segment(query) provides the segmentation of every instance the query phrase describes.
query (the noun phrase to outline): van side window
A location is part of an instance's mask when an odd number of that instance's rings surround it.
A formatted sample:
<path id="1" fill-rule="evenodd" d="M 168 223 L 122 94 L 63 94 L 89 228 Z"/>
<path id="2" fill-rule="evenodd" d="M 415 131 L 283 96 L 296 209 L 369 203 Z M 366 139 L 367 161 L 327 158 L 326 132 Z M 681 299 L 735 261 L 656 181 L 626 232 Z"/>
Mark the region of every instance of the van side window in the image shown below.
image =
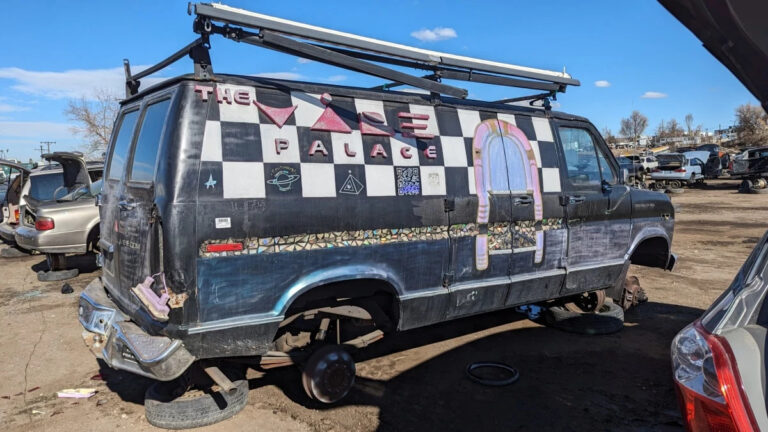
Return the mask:
<path id="1" fill-rule="evenodd" d="M 596 150 L 593 138 L 587 130 L 578 128 L 560 126 L 558 129 L 566 162 L 567 176 L 571 184 L 575 186 L 598 186 L 601 182 L 600 168 L 599 168 Z"/>
<path id="2" fill-rule="evenodd" d="M 121 179 L 133 133 L 138 117 L 138 109 L 124 114 L 120 122 L 117 137 L 112 147 L 112 152 L 110 158 L 108 172 L 108 179 Z"/>
<path id="3" fill-rule="evenodd" d="M 156 161 L 164 125 L 170 103 L 170 98 L 150 105 L 146 109 L 143 117 L 139 134 L 134 150 L 131 169 L 128 178 L 131 181 L 148 182 L 154 181 Z"/>

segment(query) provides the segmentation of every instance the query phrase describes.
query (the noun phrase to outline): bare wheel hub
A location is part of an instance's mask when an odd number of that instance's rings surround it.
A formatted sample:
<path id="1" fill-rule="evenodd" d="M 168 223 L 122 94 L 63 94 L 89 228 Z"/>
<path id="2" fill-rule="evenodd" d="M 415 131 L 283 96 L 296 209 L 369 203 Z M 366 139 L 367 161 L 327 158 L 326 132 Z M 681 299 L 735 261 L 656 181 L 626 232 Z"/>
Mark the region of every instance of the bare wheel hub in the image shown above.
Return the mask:
<path id="1" fill-rule="evenodd" d="M 302 373 L 302 382 L 307 395 L 311 398 L 326 403 L 333 403 L 344 397 L 354 385 L 356 369 L 352 356 L 339 345 L 329 345 L 321 348 L 312 354 L 306 364 Z"/>
<path id="2" fill-rule="evenodd" d="M 570 302 L 564 304 L 565 308 L 570 311 L 580 313 L 585 313 L 598 311 L 604 305 L 606 297 L 604 289 L 592 292 L 584 293 L 576 297 Z"/>

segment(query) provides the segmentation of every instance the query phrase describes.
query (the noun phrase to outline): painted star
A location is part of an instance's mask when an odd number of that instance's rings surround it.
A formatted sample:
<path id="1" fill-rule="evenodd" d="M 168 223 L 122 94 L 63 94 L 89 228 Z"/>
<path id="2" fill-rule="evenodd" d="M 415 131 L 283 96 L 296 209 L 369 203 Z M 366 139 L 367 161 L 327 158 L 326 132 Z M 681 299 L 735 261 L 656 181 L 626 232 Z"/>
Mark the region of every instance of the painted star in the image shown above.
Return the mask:
<path id="1" fill-rule="evenodd" d="M 209 174 L 209 180 L 203 184 L 206 186 L 206 189 L 214 188 L 217 182 L 212 178 L 212 174 Z"/>

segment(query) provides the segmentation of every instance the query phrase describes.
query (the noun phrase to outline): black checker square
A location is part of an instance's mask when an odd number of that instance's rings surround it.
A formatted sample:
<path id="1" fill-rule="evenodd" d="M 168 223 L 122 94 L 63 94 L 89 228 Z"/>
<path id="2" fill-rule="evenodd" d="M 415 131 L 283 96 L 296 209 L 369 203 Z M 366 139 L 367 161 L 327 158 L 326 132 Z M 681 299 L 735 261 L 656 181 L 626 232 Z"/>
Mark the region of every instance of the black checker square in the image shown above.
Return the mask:
<path id="1" fill-rule="evenodd" d="M 498 118 L 497 113 L 488 111 L 479 111 L 479 114 L 481 122 L 485 121 L 486 120 L 492 119 L 496 120 Z"/>
<path id="2" fill-rule="evenodd" d="M 300 161 L 306 163 L 310 162 L 319 163 L 325 162 L 328 163 L 333 163 L 333 150 L 331 138 L 331 132 L 311 130 L 309 127 L 298 126 L 297 131 L 299 145 Z M 312 150 L 313 154 L 309 155 Z"/>
<path id="3" fill-rule="evenodd" d="M 530 116 L 524 115 L 520 115 L 516 114 L 515 117 L 516 126 L 523 131 L 529 141 L 536 141 L 536 135 L 532 120 Z"/>
<path id="4" fill-rule="evenodd" d="M 274 89 L 262 88 L 260 87 L 256 89 L 256 101 L 263 105 L 274 108 L 288 108 L 293 106 L 293 102 L 289 91 Z M 261 109 L 259 109 L 259 122 L 265 124 L 274 124 L 274 122 L 267 117 Z M 295 111 L 289 116 L 284 125 L 296 125 Z"/>
<path id="5" fill-rule="evenodd" d="M 365 199 L 366 195 L 366 184 L 365 169 L 364 165 L 356 164 L 339 164 L 334 165 L 335 175 L 335 181 L 337 188 L 337 198 L 352 199 Z"/>
<path id="6" fill-rule="evenodd" d="M 198 96 L 201 104 L 207 104 L 207 115 L 206 119 L 209 121 L 220 121 L 220 113 L 219 104 L 214 96 L 210 94 L 207 102 L 201 100 L 201 96 Z"/>
<path id="7" fill-rule="evenodd" d="M 393 161 L 392 150 L 389 137 L 387 136 L 381 136 L 363 135 L 362 140 L 364 156 L 364 163 L 368 165 L 392 165 Z M 381 153 L 382 149 L 384 153 Z"/>
<path id="8" fill-rule="evenodd" d="M 262 161 L 262 150 L 260 128 L 258 124 L 251 123 L 229 122 L 220 122 L 221 132 L 222 160 L 227 161 L 256 162 Z"/>
<path id="9" fill-rule="evenodd" d="M 383 106 L 387 125 L 391 126 L 396 132 L 402 134 L 403 132 L 401 125 L 401 120 L 397 114 L 403 112 L 410 113 L 410 109 L 408 104 L 388 101 L 384 101 Z M 407 123 L 412 119 L 401 119 Z M 413 132 L 409 128 L 405 133 Z"/>
<path id="10" fill-rule="evenodd" d="M 556 149 L 554 142 L 538 142 L 539 153 L 541 160 L 541 166 L 544 168 L 556 168 L 559 166 L 558 161 L 558 157 Z"/>
<path id="11" fill-rule="evenodd" d="M 443 106 L 437 106 L 435 109 L 438 128 L 441 136 L 462 136 L 462 132 L 457 110 L 455 107 Z"/>
<path id="12" fill-rule="evenodd" d="M 333 95 L 330 105 L 333 110 L 346 124 L 351 130 L 359 130 L 359 121 L 354 99 L 350 97 L 337 96 Z"/>
<path id="13" fill-rule="evenodd" d="M 447 196 L 466 196 L 470 194 L 469 181 L 474 181 L 474 178 L 469 179 L 468 169 L 465 167 L 446 167 L 445 172 L 446 190 Z"/>
<path id="14" fill-rule="evenodd" d="M 467 165 L 470 166 L 474 166 L 473 153 L 472 148 L 473 150 L 473 138 L 465 137 L 464 140 L 466 153 L 467 155 Z"/>
<path id="15" fill-rule="evenodd" d="M 222 162 L 202 161 L 200 166 L 198 190 L 198 196 L 200 200 L 219 200 L 223 199 L 223 171 Z"/>
<path id="16" fill-rule="evenodd" d="M 439 136 L 436 136 L 430 139 L 416 139 L 416 143 L 419 157 L 419 164 L 422 166 L 444 166 L 444 161 L 443 150 Z M 428 154 L 436 157 L 433 158 L 428 156 Z"/>
<path id="17" fill-rule="evenodd" d="M 267 198 L 298 198 L 302 196 L 302 188 L 300 164 L 296 163 L 264 163 L 265 189 Z"/>

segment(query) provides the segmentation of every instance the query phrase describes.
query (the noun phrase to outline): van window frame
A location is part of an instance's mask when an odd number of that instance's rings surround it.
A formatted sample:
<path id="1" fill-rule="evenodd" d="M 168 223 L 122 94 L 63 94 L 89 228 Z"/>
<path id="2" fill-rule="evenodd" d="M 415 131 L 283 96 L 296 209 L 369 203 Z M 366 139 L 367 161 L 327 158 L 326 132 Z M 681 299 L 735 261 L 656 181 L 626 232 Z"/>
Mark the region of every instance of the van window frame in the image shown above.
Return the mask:
<path id="1" fill-rule="evenodd" d="M 123 123 L 125 116 L 135 111 L 140 113 L 141 107 L 141 103 L 135 103 L 122 108 L 115 123 L 116 129 L 113 125 L 113 131 L 109 145 L 107 157 L 105 161 L 104 173 L 103 176 L 106 180 L 106 182 L 117 183 L 123 181 L 125 174 L 125 165 L 118 178 L 112 178 L 111 176 L 112 162 L 116 141 Z M 130 154 L 130 150 L 133 146 L 133 143 L 136 137 L 136 129 L 139 124 L 139 118 L 133 129 L 129 143 L 128 151 Z"/>
<path id="2" fill-rule="evenodd" d="M 598 193 L 602 193 L 602 183 L 607 180 L 603 172 L 603 168 L 599 160 L 598 152 L 600 152 L 609 165 L 613 175 L 616 179 L 614 186 L 623 184 L 620 167 L 616 158 L 611 151 L 592 123 L 570 120 L 553 119 L 555 140 L 560 166 L 561 187 L 563 191 Z M 586 130 L 585 131 L 591 136 L 595 152 L 596 162 L 600 179 L 599 184 L 574 184 L 569 177 L 567 162 L 565 155 L 565 150 L 560 135 L 560 127 Z"/>
<path id="3" fill-rule="evenodd" d="M 140 108 L 141 112 L 134 132 L 134 136 L 129 149 L 129 157 L 126 161 L 126 167 L 124 171 L 124 183 L 127 187 L 143 189 L 151 189 L 154 187 L 155 179 L 148 181 L 143 181 L 131 180 L 129 174 L 129 170 L 132 170 L 136 147 L 143 123 L 149 106 L 167 100 L 171 101 L 169 105 L 160 135 L 160 140 L 155 158 L 155 164 L 153 170 L 154 176 L 156 177 L 159 165 L 159 156 L 161 151 L 167 140 L 166 136 L 169 129 L 168 125 L 170 116 L 173 109 L 174 98 L 177 90 L 174 88 L 150 96 L 141 101 Z"/>

